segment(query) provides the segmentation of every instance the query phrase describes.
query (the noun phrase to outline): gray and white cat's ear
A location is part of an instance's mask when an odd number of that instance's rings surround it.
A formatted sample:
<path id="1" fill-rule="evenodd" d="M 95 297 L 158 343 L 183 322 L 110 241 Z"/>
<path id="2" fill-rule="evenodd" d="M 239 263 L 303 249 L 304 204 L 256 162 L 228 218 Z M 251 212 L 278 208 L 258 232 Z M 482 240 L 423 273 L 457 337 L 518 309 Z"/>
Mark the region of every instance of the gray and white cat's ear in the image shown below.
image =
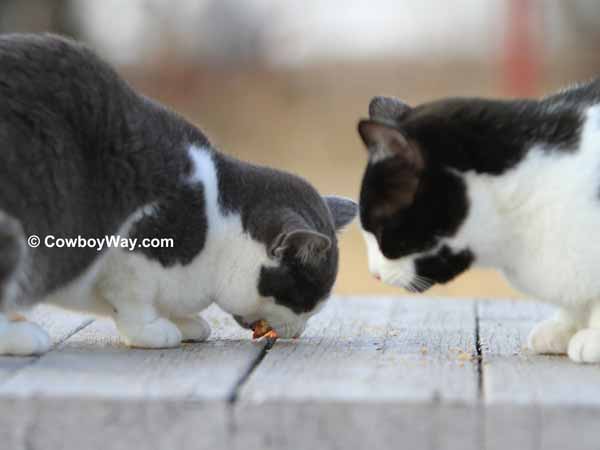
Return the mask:
<path id="1" fill-rule="evenodd" d="M 340 231 L 349 224 L 356 218 L 358 211 L 358 207 L 357 203 L 347 198 L 336 196 L 323 196 L 324 199 L 332 215 L 336 231 Z"/>
<path id="2" fill-rule="evenodd" d="M 307 229 L 300 229 L 289 232 L 285 232 L 278 235 L 271 246 L 270 251 L 271 255 L 278 259 L 283 257 L 288 254 L 297 258 L 303 263 L 316 263 L 323 258 L 331 247 L 332 243 L 329 237 L 321 233 Z"/>
<path id="3" fill-rule="evenodd" d="M 382 160 L 393 156 L 397 156 L 404 162 L 406 166 L 419 170 L 423 168 L 424 164 L 424 160 L 420 150 L 415 145 L 411 144 L 399 130 L 393 126 L 374 120 L 360 120 L 358 127 L 359 133 L 363 141 L 369 152 L 370 160 L 374 162 Z"/>
<path id="4" fill-rule="evenodd" d="M 374 120 L 397 122 L 407 113 L 411 110 L 411 107 L 397 98 L 393 97 L 376 96 L 372 98 L 369 104 L 369 117 Z"/>

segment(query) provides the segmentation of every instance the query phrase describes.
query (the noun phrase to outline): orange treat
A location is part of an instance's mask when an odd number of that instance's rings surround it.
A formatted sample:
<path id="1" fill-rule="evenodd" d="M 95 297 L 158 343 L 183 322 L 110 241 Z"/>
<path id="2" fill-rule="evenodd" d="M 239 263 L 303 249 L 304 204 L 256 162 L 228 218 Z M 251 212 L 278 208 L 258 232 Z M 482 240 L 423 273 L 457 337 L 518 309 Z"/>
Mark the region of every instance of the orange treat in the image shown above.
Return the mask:
<path id="1" fill-rule="evenodd" d="M 272 329 L 265 334 L 264 335 L 265 338 L 274 340 L 278 339 L 278 336 L 275 330 Z"/>
<path id="2" fill-rule="evenodd" d="M 270 339 L 277 339 L 277 333 L 269 325 L 265 320 L 259 320 L 253 324 L 253 334 L 252 338 L 257 339 L 263 337 Z"/>
<path id="3" fill-rule="evenodd" d="M 12 314 L 8 314 L 8 319 L 11 321 L 16 322 L 27 321 L 27 319 L 23 316 L 21 314 L 15 313 L 10 313 Z"/>

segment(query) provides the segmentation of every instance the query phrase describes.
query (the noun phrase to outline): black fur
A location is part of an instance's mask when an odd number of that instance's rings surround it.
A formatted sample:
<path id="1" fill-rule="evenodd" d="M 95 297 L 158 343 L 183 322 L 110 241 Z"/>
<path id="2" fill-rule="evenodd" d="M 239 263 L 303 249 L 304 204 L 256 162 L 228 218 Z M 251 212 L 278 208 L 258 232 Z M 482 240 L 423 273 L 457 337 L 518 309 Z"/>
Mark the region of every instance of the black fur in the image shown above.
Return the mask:
<path id="1" fill-rule="evenodd" d="M 448 246 L 443 246 L 433 254 L 417 258 L 415 262 L 416 269 L 416 273 L 425 280 L 431 280 L 430 285 L 432 285 L 434 281 L 438 283 L 444 283 L 451 280 L 470 267 L 474 259 L 472 252 L 467 249 L 457 252 L 453 252 Z M 428 286 L 416 286 L 417 289 L 424 290 Z"/>
<path id="2" fill-rule="evenodd" d="M 335 281 L 338 263 L 338 252 L 332 250 L 320 266 L 308 266 L 290 257 L 286 257 L 280 267 L 262 267 L 258 288 L 261 295 L 267 297 L 273 297 L 278 304 L 285 306 L 298 314 L 312 311 L 318 303 L 326 299 L 329 295 Z"/>
<path id="3" fill-rule="evenodd" d="M 464 171 L 473 170 L 480 173 L 499 175 L 518 164 L 532 145 L 537 144 L 547 148 L 561 148 L 567 150 L 576 148 L 582 123 L 582 119 L 580 111 L 571 107 L 565 107 L 549 100 L 543 101 L 528 100 L 500 101 L 481 99 L 448 99 L 416 107 L 397 124 L 402 132 L 418 143 L 423 150 L 426 160 L 431 164 Z"/>
<path id="4" fill-rule="evenodd" d="M 577 148 L 583 122 L 582 109 L 600 100 L 600 80 L 539 100 L 522 100 L 504 101 L 473 98 L 451 98 L 428 103 L 411 108 L 396 99 L 375 97 L 369 107 L 371 123 L 390 128 L 402 136 L 394 141 L 396 148 L 381 148 L 388 146 L 379 135 L 364 135 L 378 128 L 362 121 L 359 128 L 366 145 L 370 147 L 371 158 L 364 173 L 360 197 L 360 214 L 362 226 L 376 237 L 381 251 L 388 259 L 396 259 L 412 255 L 427 254 L 415 260 L 415 268 L 418 275 L 439 283 L 447 282 L 468 268 L 476 257 L 468 248 L 453 252 L 446 246 L 432 253 L 442 237 L 453 237 L 468 214 L 469 203 L 461 173 L 470 171 L 499 176 L 514 167 L 525 157 L 528 150 L 536 146 L 548 151 L 573 151 Z M 409 152 L 417 152 L 423 160 L 419 168 L 407 163 Z"/>

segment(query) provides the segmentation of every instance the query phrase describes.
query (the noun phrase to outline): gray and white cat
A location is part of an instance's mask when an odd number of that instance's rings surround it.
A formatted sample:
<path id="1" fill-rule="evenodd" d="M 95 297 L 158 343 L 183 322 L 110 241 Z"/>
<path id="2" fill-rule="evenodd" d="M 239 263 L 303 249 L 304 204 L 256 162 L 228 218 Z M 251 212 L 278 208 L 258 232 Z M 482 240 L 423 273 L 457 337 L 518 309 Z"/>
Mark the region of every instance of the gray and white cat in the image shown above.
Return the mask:
<path id="1" fill-rule="evenodd" d="M 153 348 L 178 346 L 182 340 L 204 340 L 211 330 L 198 313 L 214 301 L 246 327 L 264 318 L 282 338 L 297 336 L 330 293 L 339 267 L 336 233 L 356 216 L 356 203 L 339 197 L 322 197 L 303 179 L 286 173 L 241 162 L 216 151 L 200 131 L 169 110 L 133 91 L 109 66 L 81 44 L 53 35 L 13 35 L 0 36 L 0 354 L 40 354 L 50 347 L 49 335 L 34 323 L 8 320 L 7 314 L 40 302 L 112 317 L 128 345 Z M 136 243 L 134 250 L 114 247 L 56 247 L 61 238 L 104 239 L 108 236 L 120 236 Z M 171 238 L 173 245 L 156 248 L 141 245 L 154 238 Z"/>
<path id="2" fill-rule="evenodd" d="M 447 282 L 473 265 L 497 268 L 520 290 L 560 307 L 556 317 L 538 324 L 529 335 L 529 347 L 536 353 L 567 354 L 575 362 L 600 362 L 600 245 L 594 238 L 600 231 L 600 80 L 539 100 L 497 101 L 493 100 L 451 98 L 411 107 L 396 99 L 376 96 L 370 103 L 370 118 L 359 123 L 359 132 L 369 151 L 369 161 L 363 178 L 360 200 L 360 218 L 368 249 L 370 272 L 384 282 L 421 292 L 433 284 Z"/>

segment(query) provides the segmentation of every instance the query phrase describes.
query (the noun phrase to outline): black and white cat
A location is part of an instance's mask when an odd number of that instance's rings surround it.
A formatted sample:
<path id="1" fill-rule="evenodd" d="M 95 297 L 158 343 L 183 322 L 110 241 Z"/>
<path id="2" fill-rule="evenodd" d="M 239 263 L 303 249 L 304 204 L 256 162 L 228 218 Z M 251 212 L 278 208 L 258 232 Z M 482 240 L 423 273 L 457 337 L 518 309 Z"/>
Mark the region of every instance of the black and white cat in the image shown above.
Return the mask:
<path id="1" fill-rule="evenodd" d="M 0 36 L 0 354 L 31 354 L 44 352 L 51 346 L 48 334 L 36 324 L 8 320 L 7 313 L 44 301 L 67 308 L 111 316 L 128 345 L 143 347 L 172 347 L 184 340 L 206 340 L 211 329 L 197 314 L 214 301 L 246 327 L 260 319 L 267 320 L 281 337 L 299 336 L 308 318 L 318 310 L 331 291 L 338 269 L 337 231 L 349 223 L 357 213 L 356 203 L 344 198 L 320 196 L 306 181 L 290 174 L 241 162 L 216 151 L 204 135 L 181 117 L 135 92 L 106 64 L 80 43 L 50 35 L 17 35 Z M 141 243 L 150 238 L 172 238 L 172 247 L 150 248 L 139 245 L 130 248 L 56 247 L 58 239 L 80 237 L 88 240 L 119 236 Z"/>
<path id="2" fill-rule="evenodd" d="M 370 272 L 384 282 L 421 292 L 435 283 L 445 283 L 475 264 L 499 269 L 518 289 L 560 307 L 555 318 L 539 323 L 529 335 L 529 347 L 536 353 L 567 354 L 576 362 L 600 362 L 600 245 L 594 240 L 600 229 L 600 80 L 567 90 L 541 100 L 498 101 L 494 100 L 451 98 L 411 107 L 394 98 L 375 97 L 369 105 L 370 119 L 359 122 L 359 132 L 369 151 L 369 162 L 363 179 L 360 197 L 360 218 L 368 249 Z"/>

